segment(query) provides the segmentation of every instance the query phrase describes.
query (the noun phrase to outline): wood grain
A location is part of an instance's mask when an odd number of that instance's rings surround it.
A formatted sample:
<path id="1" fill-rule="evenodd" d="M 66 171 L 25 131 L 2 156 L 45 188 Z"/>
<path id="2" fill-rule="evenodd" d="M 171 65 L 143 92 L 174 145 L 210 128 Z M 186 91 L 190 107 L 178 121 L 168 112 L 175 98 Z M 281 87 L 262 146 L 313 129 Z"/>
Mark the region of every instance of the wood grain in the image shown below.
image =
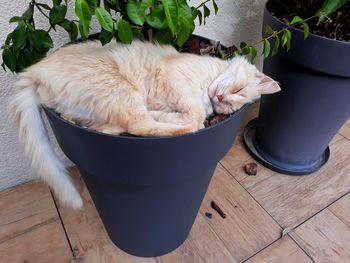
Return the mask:
<path id="1" fill-rule="evenodd" d="M 330 206 L 327 208 L 336 216 L 345 224 L 350 228 L 350 194 L 347 194 L 347 195 L 343 197 L 339 200 L 334 203 Z"/>
<path id="2" fill-rule="evenodd" d="M 31 229 L 39 226 L 58 218 L 58 214 L 51 196 L 51 194 L 48 189 L 43 183 L 37 182 L 31 182 L 0 192 L 0 243 L 31 230 Z"/>
<path id="3" fill-rule="evenodd" d="M 257 116 L 259 108 L 259 103 L 255 103 L 249 107 L 243 122 L 241 126 L 240 131 L 233 146 L 223 159 L 219 162 L 235 177 L 236 180 L 240 181 L 247 177 L 248 177 L 245 173 L 243 169 L 244 165 L 249 162 L 254 162 L 253 158 L 249 154 L 245 149 L 242 140 L 242 132 L 248 122 Z"/>
<path id="4" fill-rule="evenodd" d="M 291 235 L 294 240 L 298 243 L 315 262 L 320 262 L 324 263 L 331 262 L 349 262 L 350 256 L 350 228 L 347 226 L 329 210 L 325 209 L 320 213 L 316 215 L 305 223 L 298 227 Z"/>
<path id="5" fill-rule="evenodd" d="M 273 263 L 311 263 L 312 261 L 298 246 L 289 236 L 285 236 L 260 252 L 258 254 L 246 261 L 246 263 L 260 263 L 264 262 Z"/>
<path id="6" fill-rule="evenodd" d="M 235 263 L 235 260 L 223 243 L 209 226 L 206 221 L 210 221 L 211 220 L 199 214 L 188 238 L 178 249 L 164 256 L 156 258 L 159 263 L 211 263 L 215 262 L 226 263 Z"/>
<path id="7" fill-rule="evenodd" d="M 282 231 L 276 222 L 263 210 L 237 181 L 233 179 L 227 171 L 219 164 L 216 171 L 200 210 L 203 216 L 209 210 L 213 215 L 212 219 L 207 221 L 211 227 L 225 244 L 228 249 L 238 262 L 242 261 L 279 238 Z M 221 218 L 209 205 L 213 199 L 223 210 L 227 215 L 226 219 Z"/>
<path id="8" fill-rule="evenodd" d="M 144 259 L 128 255 L 124 252 L 116 247 L 110 240 L 88 192 L 82 179 L 77 169 L 71 169 L 71 174 L 74 178 L 79 191 L 82 195 L 84 203 L 84 211 L 73 211 L 70 209 L 59 207 L 62 220 L 64 224 L 70 241 L 73 247 L 77 248 L 79 252 L 84 258 L 84 263 L 97 263 L 95 262 L 104 263 L 117 262 L 128 263 L 151 262 L 155 263 L 157 261 L 152 258 Z"/>
<path id="9" fill-rule="evenodd" d="M 327 164 L 317 172 L 311 175 L 305 176 L 289 176 L 276 174 L 248 188 L 247 189 L 272 217 L 284 228 L 294 227 L 312 216 L 322 209 L 336 200 L 341 196 L 350 191 L 350 167 L 349 163 L 350 155 L 350 142 L 341 136 L 337 136 L 331 146 L 331 157 Z"/>
<path id="10" fill-rule="evenodd" d="M 340 134 L 349 140 L 350 140 L 350 119 L 348 119 L 348 120 L 342 127 L 339 131 L 339 135 Z"/>
<path id="11" fill-rule="evenodd" d="M 60 221 L 57 219 L 52 222 L 41 226 L 0 244 L 0 262 L 5 263 L 21 263 L 25 262 L 32 263 L 49 263 L 47 262 L 67 263 L 72 257 L 71 251 Z"/>

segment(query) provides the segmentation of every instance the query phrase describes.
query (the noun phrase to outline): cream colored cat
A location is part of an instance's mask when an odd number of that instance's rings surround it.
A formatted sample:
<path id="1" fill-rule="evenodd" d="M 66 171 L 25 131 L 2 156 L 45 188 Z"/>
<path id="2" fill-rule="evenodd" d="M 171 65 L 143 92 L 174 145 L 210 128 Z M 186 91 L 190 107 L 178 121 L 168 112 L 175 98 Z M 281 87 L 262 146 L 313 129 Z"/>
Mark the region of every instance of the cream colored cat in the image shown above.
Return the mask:
<path id="1" fill-rule="evenodd" d="M 145 42 L 135 41 L 130 45 L 114 43 L 103 46 L 98 42 L 89 42 L 63 47 L 18 75 L 17 89 L 11 104 L 11 113 L 19 128 L 19 134 L 27 155 L 31 158 L 32 164 L 42 179 L 48 183 L 62 204 L 75 208 L 82 208 L 82 201 L 79 194 L 73 185 L 62 162 L 51 147 L 40 113 L 41 104 L 53 109 L 66 119 L 91 129 L 116 135 L 125 132 L 141 136 L 167 136 L 180 135 L 194 132 L 204 127 L 204 120 L 214 111 L 227 114 L 237 110 L 261 94 L 273 93 L 280 90 L 277 83 L 260 72 L 243 58 L 236 58 L 231 61 L 224 61 L 217 58 L 180 53 L 170 46 L 164 46 Z"/>

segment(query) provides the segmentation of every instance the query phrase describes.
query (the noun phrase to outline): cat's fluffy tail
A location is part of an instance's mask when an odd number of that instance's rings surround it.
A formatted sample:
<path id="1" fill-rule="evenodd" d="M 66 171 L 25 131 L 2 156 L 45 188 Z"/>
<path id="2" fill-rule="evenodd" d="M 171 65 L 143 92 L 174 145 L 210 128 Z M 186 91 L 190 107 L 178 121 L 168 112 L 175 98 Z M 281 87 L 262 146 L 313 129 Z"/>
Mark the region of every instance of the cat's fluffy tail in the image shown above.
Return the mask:
<path id="1" fill-rule="evenodd" d="M 17 91 L 10 103 L 10 114 L 18 126 L 19 130 L 19 137 L 24 147 L 26 153 L 31 160 L 32 165 L 38 173 L 39 177 L 45 181 L 53 190 L 54 193 L 62 205 L 66 205 L 75 209 L 80 209 L 83 205 L 82 200 L 78 192 L 72 182 L 63 163 L 53 149 L 50 143 L 47 131 L 42 118 L 39 107 L 39 99 L 36 94 L 36 87 L 34 82 L 29 78 L 21 77 L 17 83 Z"/>

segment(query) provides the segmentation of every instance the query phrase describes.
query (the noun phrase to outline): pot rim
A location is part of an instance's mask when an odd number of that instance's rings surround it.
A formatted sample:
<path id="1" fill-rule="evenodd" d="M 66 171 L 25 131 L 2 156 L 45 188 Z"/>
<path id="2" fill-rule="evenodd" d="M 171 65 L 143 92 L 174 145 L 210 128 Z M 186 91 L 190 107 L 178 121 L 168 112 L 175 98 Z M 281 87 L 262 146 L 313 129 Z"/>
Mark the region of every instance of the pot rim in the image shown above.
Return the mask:
<path id="1" fill-rule="evenodd" d="M 315 34 L 311 32 L 310 33 L 309 37 L 313 37 L 319 39 L 319 41 L 326 41 L 338 43 L 350 46 L 350 42 L 349 41 L 345 41 L 334 39 L 333 39 Z M 264 8 L 265 12 L 279 24 L 280 24 L 282 28 L 283 27 L 289 26 L 288 25 L 280 20 L 275 16 L 271 14 L 270 10 L 268 9 L 268 5 L 276 0 L 268 0 L 266 3 Z M 299 34 L 303 34 L 303 30 L 300 29 L 293 26 L 289 29 L 291 29 L 295 31 Z"/>
<path id="2" fill-rule="evenodd" d="M 233 119 L 243 112 L 248 107 L 253 103 L 248 103 L 238 110 L 234 112 L 227 118 L 223 120 L 218 123 L 208 127 L 206 127 L 195 132 L 181 135 L 169 136 L 157 136 L 137 137 L 121 135 L 115 135 L 104 133 L 87 128 L 78 125 L 70 122 L 61 117 L 59 114 L 52 109 L 45 106 L 46 105 L 41 105 L 41 107 L 45 109 L 45 111 L 50 113 L 53 116 L 58 119 L 62 122 L 75 128 L 77 128 L 86 132 L 87 132 L 98 135 L 121 139 L 136 140 L 158 140 L 176 138 L 182 138 L 199 135 L 203 133 L 207 132 L 220 126 Z"/>

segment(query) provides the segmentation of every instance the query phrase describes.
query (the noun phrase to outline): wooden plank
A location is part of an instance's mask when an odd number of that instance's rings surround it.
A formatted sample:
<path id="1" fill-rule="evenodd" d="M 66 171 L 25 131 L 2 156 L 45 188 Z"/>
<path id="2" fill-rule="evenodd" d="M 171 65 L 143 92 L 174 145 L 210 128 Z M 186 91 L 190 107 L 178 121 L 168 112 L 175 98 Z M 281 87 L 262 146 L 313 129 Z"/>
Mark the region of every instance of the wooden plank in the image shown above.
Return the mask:
<path id="1" fill-rule="evenodd" d="M 108 263 L 112 262 L 135 263 L 143 262 L 145 263 L 156 262 L 156 260 L 152 258 L 144 259 L 129 255 L 116 247 L 110 240 L 88 192 L 83 181 L 80 176 L 76 168 L 71 170 L 71 174 L 74 178 L 79 191 L 82 195 L 84 203 L 84 209 L 81 211 L 73 211 L 70 209 L 59 207 L 59 212 L 60 210 L 62 220 L 65 226 L 67 234 L 72 245 L 72 247 L 75 247 L 84 258 L 84 263 Z"/>
<path id="2" fill-rule="evenodd" d="M 349 140 L 350 140 L 350 119 L 348 119 L 348 120 L 342 127 L 339 131 L 340 134 Z"/>
<path id="3" fill-rule="evenodd" d="M 292 228 L 306 220 L 316 213 L 336 200 L 341 196 L 350 191 L 350 165 L 349 161 L 350 157 L 350 141 L 338 135 L 334 140 L 331 146 L 331 157 L 327 164 L 319 171 L 311 175 L 305 176 L 289 176 L 276 174 L 248 188 L 247 189 L 264 208 L 283 228 Z"/>
<path id="4" fill-rule="evenodd" d="M 298 243 L 315 262 L 349 262 L 350 256 L 350 228 L 340 221 L 330 210 L 326 209 L 321 212 L 297 228 L 291 235 L 294 240 Z"/>
<path id="5" fill-rule="evenodd" d="M 245 149 L 242 140 L 241 136 L 237 136 L 236 140 L 233 146 L 223 159 L 220 162 L 230 173 L 236 180 L 241 181 L 248 177 L 244 171 L 243 167 L 247 163 L 251 162 L 255 162 L 253 159 Z"/>
<path id="6" fill-rule="evenodd" d="M 199 214 L 188 238 L 178 249 L 164 256 L 157 258 L 158 263 L 200 263 L 209 262 L 213 263 L 217 262 L 224 263 L 235 263 L 236 261 L 226 248 L 223 243 L 217 236 L 209 226 L 206 221 L 211 219 L 205 218 L 200 214 Z"/>
<path id="7" fill-rule="evenodd" d="M 285 236 L 260 252 L 258 254 L 246 261 L 246 263 L 259 263 L 263 262 L 276 263 L 311 263 L 312 261 L 298 246 L 289 236 Z"/>
<path id="8" fill-rule="evenodd" d="M 273 176 L 280 176 L 282 175 L 269 169 L 259 164 L 258 165 L 258 174 L 255 176 L 247 176 L 241 180 L 240 181 L 244 188 L 249 189 L 247 188 L 252 188 L 257 184 Z M 330 145 L 336 144 L 339 140 L 342 140 L 342 136 L 341 136 L 337 134 L 333 140 L 332 141 Z M 251 161 L 254 162 L 253 158 L 252 157 Z"/>
<path id="9" fill-rule="evenodd" d="M 38 226 L 46 223 L 58 218 L 58 214 L 51 195 L 47 187 L 43 183 L 37 182 L 31 182 L 0 192 L 0 243 L 4 241 L 26 232 Z"/>
<path id="10" fill-rule="evenodd" d="M 213 215 L 212 219 L 207 220 L 208 223 L 221 240 L 223 240 L 230 253 L 235 257 L 236 261 L 241 262 L 279 238 L 281 234 L 281 230 L 277 223 L 263 210 L 237 181 L 233 179 L 227 171 L 220 165 L 218 166 L 200 210 L 203 216 L 207 212 L 211 212 Z M 209 205 L 213 199 L 223 210 L 227 215 L 226 219 L 221 218 Z"/>
<path id="11" fill-rule="evenodd" d="M 334 203 L 330 206 L 327 208 L 336 216 L 345 224 L 350 228 L 350 194 L 347 194 L 347 195 L 343 197 L 339 200 Z"/>
<path id="12" fill-rule="evenodd" d="M 57 218 L 56 220 L 11 239 L 0 244 L 0 261 L 3 263 L 45 263 L 49 262 L 66 263 L 72 258 L 72 254 L 60 221 Z"/>

